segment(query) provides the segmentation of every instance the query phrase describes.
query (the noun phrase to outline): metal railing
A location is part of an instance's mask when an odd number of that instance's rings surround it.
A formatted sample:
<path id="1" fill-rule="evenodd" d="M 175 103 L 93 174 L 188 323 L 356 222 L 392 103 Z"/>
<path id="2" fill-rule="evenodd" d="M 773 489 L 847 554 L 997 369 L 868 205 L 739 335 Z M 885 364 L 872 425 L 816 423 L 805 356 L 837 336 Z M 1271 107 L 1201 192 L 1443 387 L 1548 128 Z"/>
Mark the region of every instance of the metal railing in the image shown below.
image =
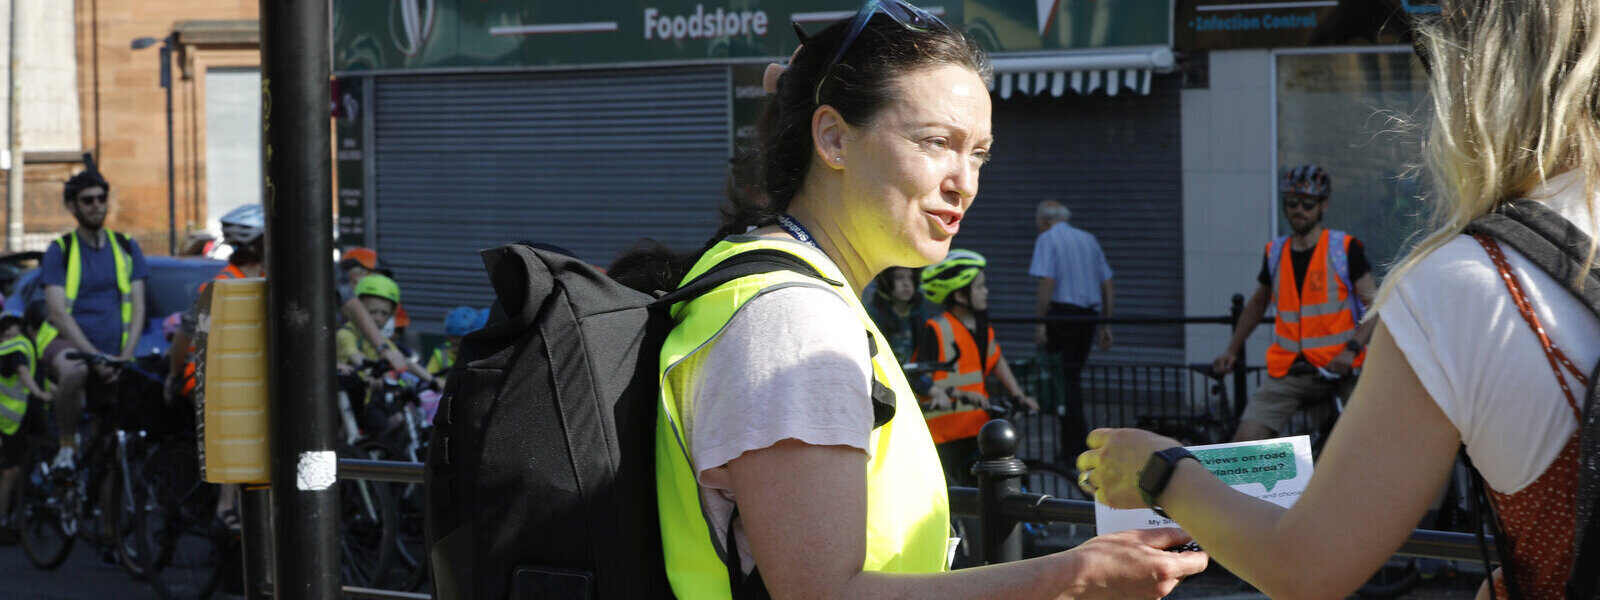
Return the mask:
<path id="1" fill-rule="evenodd" d="M 1091 526 L 1095 524 L 1094 503 L 1089 501 L 1054 498 L 1047 495 L 1021 492 L 1020 479 L 1026 472 L 1025 464 L 1014 456 L 1019 440 L 1014 426 L 1006 420 L 996 419 L 985 425 L 980 433 L 979 444 L 982 457 L 973 468 L 979 487 L 950 487 L 949 502 L 952 516 L 977 518 L 979 525 L 973 548 L 978 565 L 1021 560 L 1020 523 L 1060 523 Z M 1435 559 L 1475 561 L 1483 558 L 1477 537 L 1469 533 L 1416 529 L 1395 555 Z M 1496 560 L 1493 536 L 1485 536 L 1491 560 Z"/>
<path id="2" fill-rule="evenodd" d="M 1094 502 L 1057 498 L 1046 495 L 1021 491 L 1019 482 L 1027 467 L 1014 455 L 1022 440 L 1013 424 L 1002 418 L 985 425 L 980 437 L 981 460 L 974 467 L 979 487 L 951 487 L 948 492 L 952 516 L 976 518 L 979 523 L 973 546 L 975 559 L 981 564 L 1021 560 L 1020 523 L 1056 523 L 1091 526 L 1096 524 Z M 1476 537 L 1469 533 L 1416 529 L 1396 553 L 1401 556 L 1455 560 L 1476 561 L 1482 558 Z M 419 463 L 354 459 L 339 459 L 340 478 L 423 484 L 425 468 Z M 424 594 L 346 586 L 341 589 L 348 596 L 359 598 L 421 600 L 431 598 Z M 1488 541 L 1491 560 L 1496 560 L 1491 536 Z"/>
<path id="3" fill-rule="evenodd" d="M 1095 503 L 1021 491 L 1020 479 L 1028 472 L 1017 451 L 1022 450 L 1027 457 L 1068 464 L 1057 452 L 1060 431 L 1057 416 L 1063 409 L 1065 379 L 1057 369 L 1040 358 L 1031 365 L 1025 361 L 1014 368 L 1023 386 L 1046 404 L 1042 414 L 1016 416 L 1016 422 L 998 418 L 985 425 L 979 439 L 981 457 L 974 467 L 979 487 L 949 487 L 949 499 L 952 516 L 977 519 L 972 549 L 978 565 L 1022 559 L 1021 523 L 1046 523 L 1095 526 Z M 1189 443 L 1208 443 L 1229 435 L 1243 406 L 1249 377 L 1260 378 L 1260 369 L 1237 369 L 1228 382 L 1188 365 L 1087 365 L 1082 381 L 1084 414 L 1090 426 L 1133 426 L 1154 430 Z M 1476 536 L 1466 533 L 1416 529 L 1395 555 L 1450 560 L 1479 561 L 1482 557 Z M 338 460 L 338 478 L 424 485 L 424 467 L 421 463 L 344 458 Z M 1053 320 L 1080 320 L 1128 324 L 1169 323 L 1209 323 L 1231 325 L 1237 322 L 1244 298 L 1236 294 L 1231 317 L 1143 318 L 1052 317 L 1043 319 L 998 319 L 994 322 L 1037 322 Z M 431 595 L 343 585 L 342 594 L 356 598 L 423 600 Z M 261 593 L 271 596 L 271 582 L 261 583 Z M 1493 539 L 1488 538 L 1493 559 Z"/>

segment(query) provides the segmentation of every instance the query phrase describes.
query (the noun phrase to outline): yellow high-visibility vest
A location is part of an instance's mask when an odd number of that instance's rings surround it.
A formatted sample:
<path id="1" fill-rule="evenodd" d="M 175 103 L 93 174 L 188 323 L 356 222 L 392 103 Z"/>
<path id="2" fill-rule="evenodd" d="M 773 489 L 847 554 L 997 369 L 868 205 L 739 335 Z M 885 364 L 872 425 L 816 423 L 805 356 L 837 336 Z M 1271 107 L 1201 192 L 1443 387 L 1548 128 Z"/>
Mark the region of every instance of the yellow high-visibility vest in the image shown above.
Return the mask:
<path id="1" fill-rule="evenodd" d="M 895 392 L 897 413 L 885 424 L 873 430 L 868 441 L 874 451 L 867 465 L 867 551 L 862 569 L 887 572 L 935 572 L 945 570 L 949 527 L 948 494 L 941 464 L 913 394 L 884 337 L 875 326 L 853 290 L 790 271 L 779 271 L 736 279 L 688 303 L 672 307 L 676 324 L 661 350 L 658 376 L 661 386 L 656 437 L 656 473 L 658 502 L 667 574 L 677 598 L 731 598 L 729 571 L 701 506 L 682 418 L 694 410 L 670 383 L 667 375 L 709 344 L 747 301 L 768 291 L 791 286 L 811 286 L 831 290 L 851 306 L 878 348 L 872 359 L 874 378 Z M 843 282 L 846 278 L 824 254 L 799 242 L 750 236 L 732 236 L 707 251 L 683 280 L 688 281 L 734 255 L 758 249 L 777 249 L 800 257 L 830 279 Z"/>
<path id="2" fill-rule="evenodd" d="M 107 238 L 113 253 L 120 306 L 121 330 L 120 344 L 125 347 L 129 343 L 133 314 L 132 287 L 132 257 L 126 253 L 123 246 L 128 238 L 106 228 Z M 54 241 L 64 255 L 66 266 L 65 298 L 67 314 L 71 315 L 79 290 L 82 277 L 82 255 L 77 234 L 74 230 Z M 60 332 L 47 320 L 40 326 L 35 352 L 42 353 Z M 119 353 L 123 350 L 119 347 L 115 349 L 99 349 L 104 352 Z"/>

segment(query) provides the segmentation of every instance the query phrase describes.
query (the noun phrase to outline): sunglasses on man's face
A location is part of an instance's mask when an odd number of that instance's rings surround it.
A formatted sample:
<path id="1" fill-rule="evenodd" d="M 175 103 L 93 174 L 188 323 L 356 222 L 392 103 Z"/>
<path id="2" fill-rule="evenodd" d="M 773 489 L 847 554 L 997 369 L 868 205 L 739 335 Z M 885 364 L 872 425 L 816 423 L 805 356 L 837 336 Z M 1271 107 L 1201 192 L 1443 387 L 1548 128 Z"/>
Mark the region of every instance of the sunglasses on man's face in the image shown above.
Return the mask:
<path id="1" fill-rule="evenodd" d="M 1319 198 L 1302 197 L 1298 198 L 1294 197 L 1288 197 L 1283 200 L 1283 205 L 1286 210 L 1296 208 L 1303 210 L 1308 211 L 1318 206 L 1322 202 Z"/>
<path id="2" fill-rule="evenodd" d="M 814 103 L 820 106 L 820 92 L 823 84 L 828 78 L 833 67 L 837 65 L 854 42 L 862 32 L 874 14 L 881 11 L 908 30 L 925 32 L 936 26 L 947 27 L 942 21 L 932 14 L 902 0 L 868 0 L 856 14 L 852 20 L 841 42 L 825 64 L 814 91 Z"/>
<path id="3" fill-rule="evenodd" d="M 77 201 L 81 204 L 88 205 L 97 204 L 104 204 L 108 202 L 107 194 L 103 194 L 82 195 L 77 198 Z"/>

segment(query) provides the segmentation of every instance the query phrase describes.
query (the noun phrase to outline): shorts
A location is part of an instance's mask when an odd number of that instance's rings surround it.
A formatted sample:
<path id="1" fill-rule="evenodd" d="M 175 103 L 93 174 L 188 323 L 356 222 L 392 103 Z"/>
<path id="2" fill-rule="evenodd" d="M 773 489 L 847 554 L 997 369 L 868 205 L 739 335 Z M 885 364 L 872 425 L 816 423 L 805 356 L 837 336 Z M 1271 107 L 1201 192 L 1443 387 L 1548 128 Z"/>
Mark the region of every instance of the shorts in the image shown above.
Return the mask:
<path id="1" fill-rule="evenodd" d="M 60 379 L 54 369 L 54 362 L 58 355 L 65 351 L 77 348 L 63 338 L 58 336 L 47 345 L 41 354 L 39 365 L 45 374 L 47 378 L 53 381 Z"/>
<path id="2" fill-rule="evenodd" d="M 117 391 L 115 384 L 106 382 L 95 376 L 93 367 L 89 370 L 90 376 L 86 379 L 84 391 L 88 409 L 96 411 L 103 411 L 111 406 L 116 397 Z M 46 378 L 54 382 L 59 382 L 59 374 L 55 372 L 54 363 L 56 357 L 66 351 L 77 350 L 75 346 L 63 338 L 59 337 L 48 344 L 42 353 L 39 365 Z"/>
<path id="3" fill-rule="evenodd" d="M 1287 429 L 1291 417 L 1300 409 L 1311 411 L 1319 418 L 1331 410 L 1331 401 L 1335 396 L 1348 400 L 1355 384 L 1354 378 L 1344 378 L 1337 382 L 1329 382 L 1315 375 L 1287 375 L 1283 377 L 1269 377 L 1250 399 L 1241 418 L 1258 422 L 1280 435 Z"/>

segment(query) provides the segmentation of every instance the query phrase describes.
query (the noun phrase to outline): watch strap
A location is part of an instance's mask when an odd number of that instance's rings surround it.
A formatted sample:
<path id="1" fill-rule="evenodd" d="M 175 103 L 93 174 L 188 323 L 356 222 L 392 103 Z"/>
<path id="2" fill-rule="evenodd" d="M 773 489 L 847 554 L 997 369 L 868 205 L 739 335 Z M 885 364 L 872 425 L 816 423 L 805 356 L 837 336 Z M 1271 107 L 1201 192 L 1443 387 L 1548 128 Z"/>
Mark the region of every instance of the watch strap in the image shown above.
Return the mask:
<path id="1" fill-rule="evenodd" d="M 1138 487 L 1142 499 L 1151 509 L 1164 518 L 1170 518 L 1157 501 L 1169 483 L 1179 461 L 1189 459 L 1199 460 L 1192 452 L 1180 445 L 1165 450 L 1154 452 L 1145 467 L 1145 472 L 1141 474 Z M 1155 481 L 1148 481 L 1146 476 L 1153 477 Z M 1159 470 L 1151 473 L 1152 468 Z"/>

